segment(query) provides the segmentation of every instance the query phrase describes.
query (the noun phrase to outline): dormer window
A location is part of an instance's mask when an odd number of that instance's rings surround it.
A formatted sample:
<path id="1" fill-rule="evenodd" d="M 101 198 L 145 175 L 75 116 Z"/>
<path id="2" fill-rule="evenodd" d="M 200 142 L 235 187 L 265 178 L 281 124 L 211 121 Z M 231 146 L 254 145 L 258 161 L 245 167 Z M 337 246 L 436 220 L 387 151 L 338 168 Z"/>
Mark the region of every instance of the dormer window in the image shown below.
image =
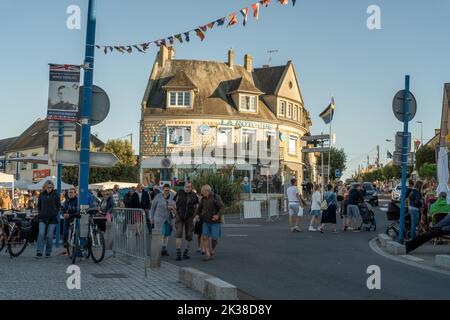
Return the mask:
<path id="1" fill-rule="evenodd" d="M 286 101 L 281 100 L 280 103 L 279 114 L 281 117 L 285 117 L 286 115 Z"/>
<path id="2" fill-rule="evenodd" d="M 241 95 L 240 100 L 240 107 L 239 107 L 241 111 L 245 111 L 256 112 L 257 110 L 257 97 L 253 95 Z"/>
<path id="3" fill-rule="evenodd" d="M 169 93 L 169 105 L 170 107 L 179 108 L 189 108 L 191 105 L 191 92 L 189 91 L 172 91 L 170 92 Z"/>

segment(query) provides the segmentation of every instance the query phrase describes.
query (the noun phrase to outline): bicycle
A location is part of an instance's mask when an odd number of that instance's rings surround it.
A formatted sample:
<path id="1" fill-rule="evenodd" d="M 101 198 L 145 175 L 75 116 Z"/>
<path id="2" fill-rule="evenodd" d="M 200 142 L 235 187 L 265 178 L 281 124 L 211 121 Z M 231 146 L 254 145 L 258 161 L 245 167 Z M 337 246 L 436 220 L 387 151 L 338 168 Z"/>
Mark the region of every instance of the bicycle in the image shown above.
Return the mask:
<path id="1" fill-rule="evenodd" d="M 25 250 L 27 246 L 31 232 L 32 227 L 30 222 L 25 219 L 21 219 L 16 217 L 12 215 L 5 215 L 6 212 L 12 212 L 14 213 L 21 212 L 13 209 L 11 210 L 0 210 L 1 215 L 0 218 L 0 253 L 7 246 L 7 251 L 10 255 L 11 258 L 20 256 Z"/>
<path id="2" fill-rule="evenodd" d="M 93 209 L 86 211 L 81 209 L 79 216 L 75 218 L 69 227 L 69 231 L 67 247 L 68 256 L 72 259 L 72 264 L 75 264 L 77 256 L 81 253 L 81 256 L 88 260 L 90 256 L 95 263 L 100 263 L 104 258 L 106 248 L 105 244 L 105 240 L 103 232 L 99 230 L 98 225 L 94 223 L 93 216 L 99 212 Z M 81 229 L 80 224 L 82 219 L 88 219 L 86 241 L 82 246 L 80 237 Z"/>

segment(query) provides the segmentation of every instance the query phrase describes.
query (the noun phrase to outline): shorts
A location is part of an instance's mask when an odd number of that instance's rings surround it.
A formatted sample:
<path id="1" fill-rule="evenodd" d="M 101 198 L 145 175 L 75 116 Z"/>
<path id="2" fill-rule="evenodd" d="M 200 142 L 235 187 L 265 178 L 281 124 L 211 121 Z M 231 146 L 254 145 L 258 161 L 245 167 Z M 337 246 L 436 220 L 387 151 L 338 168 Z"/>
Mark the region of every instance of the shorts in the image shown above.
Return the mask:
<path id="1" fill-rule="evenodd" d="M 184 221 L 181 219 L 177 217 L 176 224 L 175 222 L 176 234 L 176 239 L 182 239 L 183 237 L 183 230 L 185 233 L 185 240 L 188 241 L 192 241 L 193 236 L 194 226 L 193 219 L 189 219 L 188 221 Z"/>
<path id="2" fill-rule="evenodd" d="M 295 202 L 291 202 L 290 204 L 289 202 L 289 215 L 292 216 L 296 215 L 301 216 L 303 216 L 303 212 L 304 213 L 303 209 L 300 205 L 300 204 Z"/>
<path id="3" fill-rule="evenodd" d="M 311 210 L 310 215 L 312 216 L 316 216 L 316 217 L 320 216 L 321 211 L 319 210 Z"/>
<path id="4" fill-rule="evenodd" d="M 347 217 L 350 218 L 355 218 L 359 216 L 360 214 L 359 207 L 356 205 L 348 205 L 347 208 Z"/>
<path id="5" fill-rule="evenodd" d="M 169 237 L 171 234 L 173 229 L 171 224 L 167 221 L 165 221 L 162 229 L 162 235 L 165 237 Z"/>
<path id="6" fill-rule="evenodd" d="M 204 222 L 203 225 L 202 235 L 203 235 L 209 238 L 210 237 L 211 237 L 216 240 L 220 238 L 221 236 L 221 227 L 220 223 L 210 223 Z"/>

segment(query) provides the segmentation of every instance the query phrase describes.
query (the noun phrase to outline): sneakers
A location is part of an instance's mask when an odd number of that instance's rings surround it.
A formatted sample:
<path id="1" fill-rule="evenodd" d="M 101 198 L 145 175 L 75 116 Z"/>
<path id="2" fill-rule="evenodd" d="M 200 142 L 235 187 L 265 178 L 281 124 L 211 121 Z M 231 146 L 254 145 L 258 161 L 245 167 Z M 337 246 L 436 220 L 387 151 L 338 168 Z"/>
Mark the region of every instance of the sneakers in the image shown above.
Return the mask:
<path id="1" fill-rule="evenodd" d="M 161 253 L 162 256 L 169 256 L 169 254 L 166 249 L 163 249 Z"/>
<path id="2" fill-rule="evenodd" d="M 186 249 L 183 254 L 183 259 L 187 260 L 190 259 L 189 253 Z"/>
<path id="3" fill-rule="evenodd" d="M 45 254 L 46 258 L 50 258 L 51 256 L 51 254 L 46 254 L 46 256 Z"/>
<path id="4" fill-rule="evenodd" d="M 42 259 L 42 253 L 37 253 L 36 256 L 36 258 L 40 259 L 41 257 Z"/>
<path id="5" fill-rule="evenodd" d="M 310 225 L 308 231 L 315 232 L 319 231 L 315 228 L 311 226 Z"/>
<path id="6" fill-rule="evenodd" d="M 293 232 L 301 232 L 300 228 L 297 226 L 296 225 L 293 229 Z"/>

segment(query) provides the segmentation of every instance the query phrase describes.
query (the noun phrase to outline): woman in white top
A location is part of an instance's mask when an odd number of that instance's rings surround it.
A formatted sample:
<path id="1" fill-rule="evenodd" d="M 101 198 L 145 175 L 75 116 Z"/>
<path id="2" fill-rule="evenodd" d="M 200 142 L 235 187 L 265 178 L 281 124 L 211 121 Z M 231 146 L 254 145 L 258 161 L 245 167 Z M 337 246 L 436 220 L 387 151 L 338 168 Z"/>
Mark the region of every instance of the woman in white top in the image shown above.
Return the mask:
<path id="1" fill-rule="evenodd" d="M 319 218 L 321 211 L 320 209 L 321 205 L 321 195 L 319 191 L 321 187 L 317 184 L 315 184 L 314 187 L 314 191 L 312 197 L 311 210 L 310 212 L 311 216 L 310 225 L 308 230 L 311 231 L 317 231 L 317 228 L 314 227 L 314 225 L 318 225 L 316 226 L 319 227 Z"/>

